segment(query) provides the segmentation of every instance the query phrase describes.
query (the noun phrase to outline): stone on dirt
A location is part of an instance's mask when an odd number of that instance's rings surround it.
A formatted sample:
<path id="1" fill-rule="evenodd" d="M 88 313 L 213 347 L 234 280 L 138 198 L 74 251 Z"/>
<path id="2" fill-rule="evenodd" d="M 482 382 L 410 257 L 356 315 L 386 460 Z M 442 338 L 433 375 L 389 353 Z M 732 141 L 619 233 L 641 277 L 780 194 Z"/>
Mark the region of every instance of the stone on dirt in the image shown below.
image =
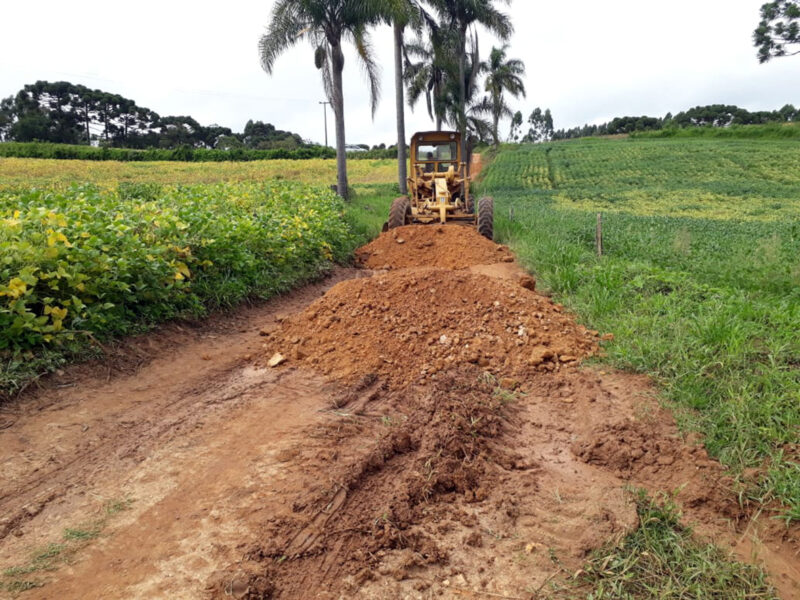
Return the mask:
<path id="1" fill-rule="evenodd" d="M 286 357 L 280 353 L 275 353 L 270 359 L 267 363 L 269 367 L 273 368 L 278 366 L 282 364 L 286 361 Z"/>

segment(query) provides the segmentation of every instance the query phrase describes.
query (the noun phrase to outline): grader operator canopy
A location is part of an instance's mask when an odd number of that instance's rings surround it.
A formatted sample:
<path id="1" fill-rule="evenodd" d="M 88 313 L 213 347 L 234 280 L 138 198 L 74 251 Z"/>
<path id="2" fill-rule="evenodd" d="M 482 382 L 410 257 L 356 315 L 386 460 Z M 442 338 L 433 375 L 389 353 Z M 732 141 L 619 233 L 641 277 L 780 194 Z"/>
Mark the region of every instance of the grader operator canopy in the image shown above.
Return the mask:
<path id="1" fill-rule="evenodd" d="M 447 172 L 451 166 L 457 170 L 459 165 L 458 154 L 458 145 L 454 142 L 422 142 L 417 146 L 417 150 L 415 162 L 423 165 L 423 171 L 427 173 L 434 172 Z"/>
<path id="2" fill-rule="evenodd" d="M 459 133 L 446 131 L 418 132 L 412 137 L 410 147 L 411 175 L 408 179 L 409 196 L 398 197 L 393 203 L 385 229 L 416 223 L 440 223 L 459 222 L 477 227 L 479 232 L 489 239 L 493 239 L 493 199 L 483 197 L 476 208 L 473 197 L 470 193 L 470 179 L 467 172 L 467 165 L 461 154 L 461 138 Z"/>

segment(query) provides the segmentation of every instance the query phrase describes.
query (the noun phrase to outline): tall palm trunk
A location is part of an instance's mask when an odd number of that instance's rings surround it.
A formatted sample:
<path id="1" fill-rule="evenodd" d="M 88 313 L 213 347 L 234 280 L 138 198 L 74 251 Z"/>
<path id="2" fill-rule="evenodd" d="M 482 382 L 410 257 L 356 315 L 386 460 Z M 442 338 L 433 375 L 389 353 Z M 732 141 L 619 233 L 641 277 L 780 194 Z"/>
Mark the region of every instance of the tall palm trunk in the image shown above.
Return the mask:
<path id="1" fill-rule="evenodd" d="M 441 89 L 438 83 L 434 85 L 434 89 L 433 91 L 435 100 L 434 101 L 434 110 L 436 127 L 436 131 L 442 131 L 442 121 L 443 123 L 442 113 L 438 105 L 438 99 L 441 98 Z"/>
<path id="2" fill-rule="evenodd" d="M 494 145 L 496 148 L 499 147 L 500 142 L 499 135 L 499 129 L 500 111 L 498 107 L 500 106 L 500 99 L 496 93 L 492 95 L 494 102 L 492 114 L 493 120 L 493 127 L 492 132 L 494 141 Z"/>
<path id="3" fill-rule="evenodd" d="M 396 113 L 397 133 L 398 184 L 399 183 L 400 194 L 407 194 L 407 161 L 404 108 L 403 67 L 402 60 L 403 26 L 394 22 L 395 60 Z"/>
<path id="4" fill-rule="evenodd" d="M 337 175 L 337 192 L 343 198 L 348 199 L 348 185 L 346 159 L 345 123 L 344 116 L 343 82 L 342 77 L 344 65 L 344 58 L 341 43 L 331 44 L 332 70 L 332 102 L 335 120 Z"/>
<path id="5" fill-rule="evenodd" d="M 469 163 L 467 155 L 466 114 L 466 83 L 465 79 L 466 67 L 466 29 L 460 26 L 459 33 L 459 55 L 458 59 L 459 73 L 459 98 L 458 117 L 459 121 L 458 126 L 461 139 L 461 157 L 462 161 L 467 162 L 467 169 L 469 172 Z"/>

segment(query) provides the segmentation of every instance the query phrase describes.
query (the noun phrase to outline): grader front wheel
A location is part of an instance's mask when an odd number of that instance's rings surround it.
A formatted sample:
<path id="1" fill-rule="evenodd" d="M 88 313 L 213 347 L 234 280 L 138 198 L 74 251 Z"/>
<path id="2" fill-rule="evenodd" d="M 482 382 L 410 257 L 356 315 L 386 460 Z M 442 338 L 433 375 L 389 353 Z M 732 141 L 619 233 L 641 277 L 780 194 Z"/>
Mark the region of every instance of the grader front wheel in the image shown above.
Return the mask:
<path id="1" fill-rule="evenodd" d="M 409 199 L 406 197 L 399 197 L 394 200 L 391 206 L 388 223 L 388 228 L 391 229 L 407 225 L 411 223 L 411 207 Z"/>
<path id="2" fill-rule="evenodd" d="M 479 200 L 478 207 L 478 216 L 477 225 L 479 234 L 490 240 L 493 240 L 493 199 L 490 197 L 484 197 Z"/>

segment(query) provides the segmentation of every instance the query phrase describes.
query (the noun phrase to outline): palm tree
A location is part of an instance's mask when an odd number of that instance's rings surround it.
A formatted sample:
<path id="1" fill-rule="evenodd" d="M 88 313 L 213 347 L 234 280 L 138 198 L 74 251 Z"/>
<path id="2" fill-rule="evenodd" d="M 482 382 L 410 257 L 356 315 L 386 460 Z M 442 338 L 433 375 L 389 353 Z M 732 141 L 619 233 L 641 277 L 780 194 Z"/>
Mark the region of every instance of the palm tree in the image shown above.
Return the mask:
<path id="1" fill-rule="evenodd" d="M 503 41 L 507 40 L 513 31 L 513 27 L 508 16 L 497 9 L 494 0 L 427 0 L 439 15 L 443 25 L 452 29 L 457 34 L 457 54 L 459 71 L 458 82 L 460 86 L 458 100 L 459 113 L 458 125 L 462 140 L 462 156 L 466 156 L 467 105 L 466 100 L 467 93 L 466 64 L 467 35 L 470 27 L 475 24 L 481 24 Z M 508 4 L 510 0 L 498 0 Z"/>
<path id="2" fill-rule="evenodd" d="M 445 91 L 448 79 L 456 68 L 451 60 L 455 56 L 449 52 L 450 48 L 446 48 L 447 40 L 443 32 L 434 24 L 429 29 L 429 38 L 420 34 L 414 42 L 406 43 L 406 62 L 404 76 L 408 89 L 409 104 L 413 109 L 421 97 L 425 97 L 428 113 L 431 119 L 435 121 L 437 130 L 441 130 L 442 124 L 447 118 L 447 108 L 445 98 Z M 411 57 L 417 61 L 412 62 Z"/>
<path id="3" fill-rule="evenodd" d="M 505 91 L 516 98 L 526 95 L 524 84 L 521 78 L 525 75 L 525 65 L 520 59 L 506 59 L 508 45 L 504 44 L 501 48 L 493 48 L 488 61 L 482 63 L 482 70 L 487 74 L 485 88 L 489 95 L 489 113 L 492 118 L 492 135 L 495 147 L 499 146 L 499 122 L 502 117 L 511 117 L 513 113 L 505 101 L 504 95 Z"/>
<path id="4" fill-rule="evenodd" d="M 368 27 L 378 23 L 387 10 L 387 0 L 277 0 L 273 8 L 271 21 L 265 34 L 259 40 L 259 50 L 262 66 L 267 73 L 272 74 L 275 62 L 280 55 L 299 41 L 305 39 L 311 43 L 314 49 L 314 64 L 321 72 L 325 92 L 332 105 L 335 118 L 337 165 L 337 192 L 346 199 L 348 193 L 342 73 L 344 66 L 343 41 L 352 41 L 369 80 L 371 107 L 374 116 L 379 96 L 379 84 L 378 71 L 367 32 Z"/>
<path id="5" fill-rule="evenodd" d="M 473 31 L 468 34 L 467 43 L 468 51 L 465 57 L 463 83 L 459 82 L 457 70 L 448 78 L 444 96 L 444 103 L 446 107 L 449 122 L 457 126 L 463 114 L 466 136 L 467 153 L 463 155 L 468 163 L 474 139 L 484 142 L 491 139 L 491 124 L 482 117 L 491 113 L 489 109 L 490 104 L 487 98 L 479 98 L 479 90 L 478 79 L 485 69 L 484 63 L 480 61 L 478 39 L 477 32 Z M 464 94 L 463 113 L 461 109 L 460 93 L 463 88 Z"/>
<path id="6" fill-rule="evenodd" d="M 443 29 L 431 29 L 430 43 L 420 37 L 416 42 L 407 45 L 407 55 L 419 58 L 419 62 L 407 64 L 406 76 L 409 92 L 409 101 L 412 107 L 425 95 L 429 116 L 436 121 L 436 129 L 441 130 L 443 122 L 458 128 L 461 114 L 459 97 L 461 87 L 459 83 L 459 68 L 456 54 L 457 40 L 455 36 Z M 465 120 L 465 128 L 467 141 L 472 135 L 481 140 L 489 138 L 492 126 L 481 117 L 488 113 L 486 99 L 480 100 L 476 98 L 478 90 L 477 80 L 484 67 L 479 58 L 478 37 L 474 31 L 468 34 L 468 49 L 464 66 Z"/>
<path id="7" fill-rule="evenodd" d="M 398 181 L 401 194 L 407 194 L 407 153 L 405 127 L 404 77 L 403 60 L 405 47 L 404 40 L 405 29 L 410 25 L 419 31 L 423 18 L 424 12 L 418 0 L 389 0 L 386 11 L 386 19 L 393 26 L 394 42 L 395 78 L 397 141 Z"/>

